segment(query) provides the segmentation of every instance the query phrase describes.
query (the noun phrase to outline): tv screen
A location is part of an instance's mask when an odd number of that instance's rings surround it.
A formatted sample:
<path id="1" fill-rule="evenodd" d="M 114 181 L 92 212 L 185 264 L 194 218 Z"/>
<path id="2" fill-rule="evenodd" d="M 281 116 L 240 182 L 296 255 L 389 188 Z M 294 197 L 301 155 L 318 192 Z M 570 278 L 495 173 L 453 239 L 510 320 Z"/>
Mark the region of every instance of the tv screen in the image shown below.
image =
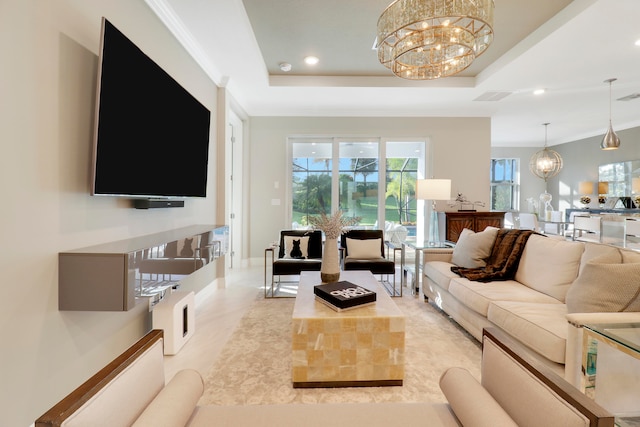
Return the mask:
<path id="1" fill-rule="evenodd" d="M 92 195 L 129 196 L 143 198 L 206 197 L 210 126 L 210 111 L 196 99 L 112 24 L 103 17 L 100 50 L 95 135 Z"/>

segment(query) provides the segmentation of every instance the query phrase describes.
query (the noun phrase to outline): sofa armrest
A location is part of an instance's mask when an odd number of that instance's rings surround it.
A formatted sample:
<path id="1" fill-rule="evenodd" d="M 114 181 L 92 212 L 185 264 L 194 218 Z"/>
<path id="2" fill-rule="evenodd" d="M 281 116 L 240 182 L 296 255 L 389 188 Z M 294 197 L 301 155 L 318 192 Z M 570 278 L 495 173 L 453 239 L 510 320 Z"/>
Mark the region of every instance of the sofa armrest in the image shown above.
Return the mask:
<path id="1" fill-rule="evenodd" d="M 79 427 L 100 425 L 121 426 L 130 426 L 164 387 L 163 330 L 153 330 L 146 335 L 58 403 L 34 422 L 36 427 L 51 427 L 56 426 Z"/>
<path id="2" fill-rule="evenodd" d="M 568 323 L 568 332 L 566 345 L 565 366 L 565 379 L 577 388 L 581 388 L 582 376 L 582 367 L 583 325 L 588 324 L 623 323 L 636 323 L 640 322 L 640 312 L 624 312 L 602 313 L 599 312 L 595 313 L 571 313 L 566 316 Z"/>
<path id="3" fill-rule="evenodd" d="M 453 252 L 454 248 L 428 248 L 423 250 L 423 263 L 431 261 L 436 261 L 451 262 Z"/>
<path id="4" fill-rule="evenodd" d="M 169 427 L 182 427 L 186 425 L 196 407 L 198 402 L 204 391 L 204 383 L 202 377 L 197 371 L 190 369 L 185 369 L 178 372 L 168 384 L 164 387 L 136 420 L 132 427 L 158 426 Z"/>
<path id="5" fill-rule="evenodd" d="M 526 348 L 503 331 L 496 328 L 484 328 L 483 333 L 482 374 L 482 385 L 518 425 L 542 425 L 552 427 L 586 426 L 593 427 L 614 427 L 613 415 L 575 388 L 529 352 Z"/>
<path id="6" fill-rule="evenodd" d="M 506 427 L 510 426 L 517 427 L 517 425 L 512 419 L 487 391 L 466 369 L 460 368 L 449 368 L 442 375 L 439 382 L 441 390 L 447 399 L 452 410 L 463 426 L 468 427 L 492 427 L 497 426 Z"/>

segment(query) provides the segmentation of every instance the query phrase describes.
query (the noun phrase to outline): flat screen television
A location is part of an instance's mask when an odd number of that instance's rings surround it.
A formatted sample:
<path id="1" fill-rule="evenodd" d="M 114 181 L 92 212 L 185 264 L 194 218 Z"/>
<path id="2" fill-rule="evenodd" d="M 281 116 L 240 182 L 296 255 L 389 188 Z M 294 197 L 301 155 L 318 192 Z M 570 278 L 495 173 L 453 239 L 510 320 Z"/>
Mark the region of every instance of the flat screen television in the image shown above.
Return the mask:
<path id="1" fill-rule="evenodd" d="M 193 197 L 206 197 L 211 112 L 142 51 L 110 22 L 103 17 L 102 24 L 99 63 L 92 180 L 92 195 L 127 196 L 131 198 L 154 199 Z"/>

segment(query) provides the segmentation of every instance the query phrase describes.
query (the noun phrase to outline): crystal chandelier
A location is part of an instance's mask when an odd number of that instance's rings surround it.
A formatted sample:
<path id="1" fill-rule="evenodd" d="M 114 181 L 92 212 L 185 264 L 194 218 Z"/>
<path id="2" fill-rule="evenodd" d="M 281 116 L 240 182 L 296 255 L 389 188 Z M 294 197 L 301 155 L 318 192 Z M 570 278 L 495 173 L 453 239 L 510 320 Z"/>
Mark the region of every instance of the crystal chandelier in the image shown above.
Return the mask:
<path id="1" fill-rule="evenodd" d="M 559 153 L 547 147 L 547 127 L 550 123 L 544 123 L 545 129 L 545 139 L 544 148 L 533 155 L 529 164 L 529 168 L 532 173 L 546 182 L 548 178 L 558 175 L 563 166 L 563 161 Z"/>
<path id="2" fill-rule="evenodd" d="M 493 39 L 494 0 L 396 0 L 387 7 L 378 20 L 377 29 L 377 48 L 379 61 L 396 75 L 405 79 L 418 80 L 430 80 L 453 75 L 465 69 L 488 48 Z"/>
<path id="3" fill-rule="evenodd" d="M 619 148 L 620 144 L 620 140 L 619 138 L 613 129 L 612 125 L 611 114 L 611 86 L 613 81 L 617 80 L 616 78 L 612 78 L 604 81 L 605 83 L 609 83 L 609 127 L 601 143 L 601 150 L 611 150 Z"/>

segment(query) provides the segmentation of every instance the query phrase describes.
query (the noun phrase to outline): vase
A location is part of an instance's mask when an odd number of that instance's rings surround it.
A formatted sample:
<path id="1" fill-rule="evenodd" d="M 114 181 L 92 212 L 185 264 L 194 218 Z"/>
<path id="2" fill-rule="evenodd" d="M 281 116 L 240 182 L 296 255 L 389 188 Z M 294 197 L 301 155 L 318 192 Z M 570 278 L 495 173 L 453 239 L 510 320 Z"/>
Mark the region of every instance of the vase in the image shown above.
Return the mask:
<path id="1" fill-rule="evenodd" d="M 327 238 L 325 242 L 323 251 L 320 275 L 323 283 L 335 282 L 339 280 L 340 272 L 339 253 L 337 243 L 337 239 L 333 238 Z"/>

